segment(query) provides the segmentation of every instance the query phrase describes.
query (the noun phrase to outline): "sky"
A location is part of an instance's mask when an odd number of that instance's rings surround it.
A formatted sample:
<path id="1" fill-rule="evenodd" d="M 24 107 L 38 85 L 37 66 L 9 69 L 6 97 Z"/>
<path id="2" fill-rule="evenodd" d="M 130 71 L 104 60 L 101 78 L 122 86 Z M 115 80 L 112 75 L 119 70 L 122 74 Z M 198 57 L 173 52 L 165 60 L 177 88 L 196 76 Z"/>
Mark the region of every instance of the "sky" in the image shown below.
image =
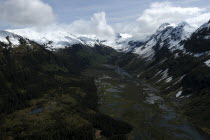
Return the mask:
<path id="1" fill-rule="evenodd" d="M 206 22 L 210 19 L 210 0 L 135 0 L 0 0 L 0 29 L 4 30 L 7 29 L 26 28 L 33 27 L 40 30 L 51 29 L 67 30 L 73 34 L 87 34 L 99 36 L 101 38 L 106 38 L 114 36 L 117 33 L 127 33 L 139 38 L 143 38 L 152 33 L 163 23 L 167 22 L 173 24 L 178 24 L 183 21 L 187 22 L 192 26 L 196 28 Z"/>

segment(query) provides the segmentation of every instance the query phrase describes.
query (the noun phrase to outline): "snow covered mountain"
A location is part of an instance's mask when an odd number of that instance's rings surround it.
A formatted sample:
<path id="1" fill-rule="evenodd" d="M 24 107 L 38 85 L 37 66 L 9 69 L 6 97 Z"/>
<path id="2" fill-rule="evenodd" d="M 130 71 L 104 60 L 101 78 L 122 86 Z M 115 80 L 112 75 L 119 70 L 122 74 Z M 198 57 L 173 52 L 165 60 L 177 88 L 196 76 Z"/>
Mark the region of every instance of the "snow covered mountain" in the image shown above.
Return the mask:
<path id="1" fill-rule="evenodd" d="M 166 23 L 160 26 L 160 28 L 152 35 L 148 37 L 144 43 L 136 47 L 133 52 L 139 55 L 127 54 L 120 62 L 121 66 L 128 71 L 135 73 L 139 80 L 143 80 L 154 85 L 159 88 L 161 94 L 171 97 L 174 101 L 178 101 L 183 113 L 190 117 L 195 124 L 201 129 L 204 130 L 208 128 L 206 132 L 209 134 L 210 123 L 210 119 L 205 118 L 209 118 L 210 112 L 209 110 L 210 106 L 209 102 L 210 100 L 210 31 L 210 21 L 209 21 L 196 30 L 189 25 L 185 21 L 176 26 Z"/>
<path id="2" fill-rule="evenodd" d="M 116 39 L 113 41 L 113 44 L 115 44 L 115 49 L 119 51 L 126 52 L 128 52 L 132 50 L 132 46 L 128 45 L 129 43 L 132 39 L 132 35 L 124 33 L 120 33 L 116 35 Z"/>
<path id="3" fill-rule="evenodd" d="M 118 51 L 125 52 L 131 51 L 132 49 L 132 45 L 129 45 L 130 41 L 133 40 L 131 35 L 125 33 L 121 33 L 116 35 L 116 38 L 111 38 L 108 40 L 102 40 L 98 39 L 95 35 L 74 35 L 66 31 L 61 30 L 57 30 L 41 31 L 35 28 L 28 28 L 24 29 L 19 29 L 7 30 L 7 31 L 24 37 L 36 42 L 37 43 L 41 45 L 44 45 L 47 49 L 52 50 L 60 49 L 71 46 L 71 45 L 76 44 L 84 44 L 92 47 L 97 44 L 97 45 L 100 44 L 112 47 L 113 48 Z"/>
<path id="4" fill-rule="evenodd" d="M 28 29 L 24 29 L 6 30 L 8 31 L 24 37 L 36 42 L 37 43 L 41 45 L 45 45 L 47 49 L 52 50 L 68 47 L 74 44 L 86 44 L 90 46 L 94 46 L 95 44 L 101 42 L 94 36 L 75 36 L 68 32 L 59 30 L 47 31 L 38 31 L 34 28 L 26 28 Z"/>
<path id="5" fill-rule="evenodd" d="M 197 37 L 201 38 L 199 37 L 201 37 L 205 39 L 210 39 L 210 21 L 208 21 L 208 22 L 204 24 L 199 28 L 196 30 L 194 34 L 201 35 Z"/>
<path id="6" fill-rule="evenodd" d="M 184 44 L 187 39 L 189 39 L 192 33 L 195 29 L 185 22 L 183 22 L 175 26 L 168 23 L 165 23 L 160 26 L 154 34 L 149 37 L 148 38 L 143 45 L 142 45 L 138 47 L 134 50 L 134 53 L 138 54 L 144 58 L 149 58 L 147 59 L 151 60 L 155 54 L 155 51 L 159 50 L 164 47 L 167 47 L 170 51 L 181 50 L 185 51 L 184 48 Z"/>
<path id="7" fill-rule="evenodd" d="M 13 46 L 17 46 L 20 45 L 20 38 L 23 38 L 15 34 L 5 31 L 0 31 L 0 42 L 2 42 L 9 45 L 9 44 Z"/>
<path id="8" fill-rule="evenodd" d="M 192 53 L 198 54 L 199 55 L 210 52 L 210 45 L 209 47 L 210 41 L 210 21 L 208 21 L 208 22 L 204 24 L 193 33 L 191 37 L 185 44 L 184 48 L 188 51 Z"/>
<path id="9" fill-rule="evenodd" d="M 37 31 L 33 28 L 16 30 L 0 31 L 0 45 L 6 48 L 11 46 L 14 47 L 16 58 L 22 57 L 21 61 L 24 61 L 24 65 L 20 67 L 18 64 L 18 69 L 21 69 L 25 64 L 25 60 L 29 59 L 29 68 L 38 62 L 35 61 L 41 62 L 42 60 L 46 61 L 40 69 L 42 69 L 48 73 L 52 71 L 53 74 L 55 70 L 66 72 L 66 70 L 64 66 L 70 62 L 69 70 L 73 69 L 72 72 L 76 72 L 84 65 L 94 64 L 100 62 L 104 63 L 104 59 L 111 58 L 112 64 L 117 64 L 124 69 L 133 73 L 133 75 L 146 82 L 158 87 L 161 92 L 160 93 L 170 97 L 172 97 L 180 102 L 182 101 L 184 112 L 190 116 L 193 115 L 194 120 L 200 128 L 210 128 L 210 121 L 205 118 L 209 118 L 210 98 L 210 55 L 205 55 L 206 53 L 210 53 L 210 21 L 209 21 L 196 30 L 185 22 L 175 25 L 165 23 L 160 26 L 155 33 L 143 40 L 135 40 L 131 35 L 123 33 L 115 35 L 117 36 L 108 40 L 99 40 L 95 35 L 73 35 L 65 31 L 58 30 L 44 31 Z M 35 44 L 37 43 L 43 45 L 49 50 L 55 50 L 61 48 L 69 47 L 74 44 L 80 44 L 68 49 L 60 50 L 54 52 L 46 51 L 42 46 Z M 64 58 L 57 60 L 49 56 L 54 53 Z M 114 50 L 108 47 L 103 47 L 104 44 L 122 52 L 134 52 L 132 53 L 118 53 Z M 23 77 L 29 73 L 28 69 L 24 69 Z M 33 46 L 40 51 L 30 50 L 31 46 Z M 28 49 L 19 49 L 15 47 L 20 45 L 22 47 Z M 26 55 L 19 55 L 19 50 L 23 54 L 28 54 Z M 7 68 L 2 65 L 5 70 L 7 73 Z M 19 75 L 23 75 L 18 71 L 17 71 Z M 40 58 L 43 54 L 44 58 Z M 114 54 L 117 54 L 116 58 Z M 48 57 L 52 58 L 52 61 Z"/>
<path id="10" fill-rule="evenodd" d="M 181 24 L 176 25 L 165 23 L 160 26 L 155 33 L 148 37 L 144 40 L 135 40 L 132 35 L 126 33 L 122 33 L 116 34 L 116 38 L 111 38 L 108 40 L 102 40 L 98 39 L 96 35 L 74 35 L 66 31 L 60 30 L 41 31 L 35 28 L 17 29 L 2 31 L 0 37 L 1 40 L 8 43 L 7 36 L 9 36 L 10 40 L 14 45 L 18 45 L 19 41 L 18 42 L 18 37 L 22 36 L 23 38 L 27 38 L 41 45 L 43 45 L 50 50 L 54 50 L 63 48 L 68 47 L 74 44 L 82 44 L 87 45 L 92 47 L 98 44 L 109 46 L 120 52 L 132 52 L 139 55 L 144 58 L 151 60 L 154 56 L 156 51 L 166 47 L 171 51 L 180 50 L 184 52 L 192 52 L 193 47 L 193 40 L 198 40 L 198 39 L 202 42 L 208 42 L 204 44 L 207 44 L 210 39 L 209 28 L 209 22 L 202 26 L 194 33 L 195 29 L 185 22 L 179 23 Z M 209 47 L 203 47 L 205 52 L 209 49 L 204 49 Z M 203 51 L 195 50 L 199 52 Z M 203 48 L 198 48 L 201 49 Z"/>

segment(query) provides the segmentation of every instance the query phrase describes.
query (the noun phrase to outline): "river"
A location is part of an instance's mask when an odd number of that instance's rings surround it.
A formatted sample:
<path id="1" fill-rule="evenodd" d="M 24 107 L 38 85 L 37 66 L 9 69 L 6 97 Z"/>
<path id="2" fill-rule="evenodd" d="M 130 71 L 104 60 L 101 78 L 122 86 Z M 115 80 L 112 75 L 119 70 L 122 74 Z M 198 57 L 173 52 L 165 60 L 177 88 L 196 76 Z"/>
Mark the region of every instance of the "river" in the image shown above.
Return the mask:
<path id="1" fill-rule="evenodd" d="M 129 140 L 205 140 L 202 136 L 187 120 L 185 116 L 177 112 L 173 104 L 170 100 L 163 96 L 159 93 L 158 89 L 154 88 L 150 85 L 133 77 L 125 71 L 117 67 L 109 65 L 105 65 L 98 67 L 90 68 L 84 72 L 87 75 L 95 77 L 95 82 L 97 86 L 98 90 L 99 98 L 99 110 L 103 113 L 108 115 L 116 119 L 122 120 L 132 125 L 134 130 L 129 134 L 127 136 Z"/>

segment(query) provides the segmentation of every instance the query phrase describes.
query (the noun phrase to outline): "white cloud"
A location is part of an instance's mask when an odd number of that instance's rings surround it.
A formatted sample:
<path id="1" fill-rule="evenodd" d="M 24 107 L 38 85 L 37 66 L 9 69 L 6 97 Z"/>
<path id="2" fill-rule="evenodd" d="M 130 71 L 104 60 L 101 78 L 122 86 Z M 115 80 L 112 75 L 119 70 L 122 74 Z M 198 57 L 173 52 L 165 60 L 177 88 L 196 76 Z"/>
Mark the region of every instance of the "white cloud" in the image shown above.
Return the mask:
<path id="1" fill-rule="evenodd" d="M 114 29 L 109 25 L 107 23 L 106 19 L 106 15 L 104 12 L 94 13 L 93 16 L 88 20 L 77 20 L 72 23 L 68 24 L 52 24 L 44 26 L 38 26 L 31 28 L 26 29 L 26 31 L 31 31 L 32 35 L 31 36 L 35 33 L 36 34 L 46 34 L 50 33 L 55 34 L 53 33 L 63 32 L 63 33 L 67 32 L 73 35 L 78 36 L 83 35 L 87 36 L 96 37 L 99 39 L 106 40 L 111 39 L 116 36 L 115 35 Z M 17 30 L 20 31 L 25 31 L 23 30 Z M 22 34 L 26 34 L 21 32 Z M 8 30 L 11 31 L 13 30 Z M 37 37 L 36 35 L 35 37 Z"/>
<path id="2" fill-rule="evenodd" d="M 1 9 L 0 16 L 0 20 L 1 20 L 11 25 L 20 26 L 36 25 L 40 25 L 52 23 L 55 19 L 55 16 L 52 9 L 49 5 L 45 3 L 40 0 L 8 0 L 1 2 L 0 9 Z"/>
<path id="3" fill-rule="evenodd" d="M 152 34 L 162 23 L 166 23 L 177 24 L 183 21 L 186 21 L 196 27 L 197 27 L 206 22 L 207 22 L 210 17 L 210 13 L 207 13 L 205 9 L 197 7 L 184 7 L 176 6 L 169 2 L 155 2 L 150 5 L 148 9 L 145 9 L 141 15 L 137 20 L 136 23 L 133 23 L 129 25 L 118 25 L 116 29 L 119 30 L 132 34 L 138 38 L 143 38 L 148 35 Z"/>
<path id="4" fill-rule="evenodd" d="M 98 12 L 100 13 L 95 13 L 91 19 L 87 21 L 83 20 L 78 20 L 73 22 L 72 24 L 68 25 L 68 30 L 73 33 L 78 34 L 84 35 L 82 34 L 89 35 L 95 35 L 101 39 L 107 39 L 114 36 L 115 33 L 114 32 L 113 28 L 109 25 L 107 23 L 106 18 L 106 14 L 103 12 Z"/>
<path id="5" fill-rule="evenodd" d="M 209 20 L 210 18 L 210 12 L 208 13 L 204 13 L 194 17 L 187 19 L 186 21 L 192 25 L 193 26 L 197 27 L 203 24 Z"/>
<path id="6" fill-rule="evenodd" d="M 104 12 L 95 13 L 89 20 L 77 20 L 69 24 L 65 25 L 60 24 L 46 27 L 46 26 L 41 27 L 37 28 L 37 31 L 43 31 L 63 30 L 76 35 L 94 35 L 101 39 L 111 39 L 115 37 L 115 33 L 126 33 L 130 34 L 137 39 L 143 39 L 147 36 L 155 32 L 158 27 L 163 23 L 167 22 L 173 24 L 177 24 L 183 21 L 186 21 L 193 26 L 198 27 L 202 24 L 208 21 L 210 17 L 210 12 L 203 8 L 195 7 L 183 7 L 175 5 L 177 3 L 165 2 L 156 2 L 149 5 L 149 7 L 142 12 L 139 17 L 136 21 L 132 21 L 125 23 L 121 23 L 109 25 L 106 19 L 106 13 Z M 1 10 L 0 15 L 0 20 L 2 19 L 10 23 L 17 25 L 34 25 L 47 24 L 53 22 L 55 18 L 54 14 L 51 7 L 40 0 L 5 0 L 0 7 Z"/>

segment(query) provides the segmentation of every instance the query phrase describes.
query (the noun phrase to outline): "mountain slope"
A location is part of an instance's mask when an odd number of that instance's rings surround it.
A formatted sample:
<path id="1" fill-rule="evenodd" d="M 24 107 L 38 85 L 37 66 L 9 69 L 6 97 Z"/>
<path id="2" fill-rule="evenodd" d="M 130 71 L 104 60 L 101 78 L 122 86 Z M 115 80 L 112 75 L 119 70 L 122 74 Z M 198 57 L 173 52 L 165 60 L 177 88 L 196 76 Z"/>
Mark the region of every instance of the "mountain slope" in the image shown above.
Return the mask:
<path id="1" fill-rule="evenodd" d="M 92 132 L 96 129 L 103 130 L 105 136 L 110 137 L 110 136 L 124 134 L 130 132 L 131 128 L 128 124 L 119 121 L 113 120 L 97 111 L 97 101 L 96 90 L 92 79 L 79 75 L 81 71 L 88 66 L 109 62 L 117 65 L 129 71 L 140 80 L 143 80 L 153 85 L 159 89 L 164 96 L 172 98 L 174 102 L 182 113 L 186 114 L 193 123 L 200 129 L 210 134 L 210 121 L 209 117 L 210 113 L 210 106 L 209 102 L 210 98 L 210 66 L 209 28 L 210 22 L 208 22 L 195 31 L 192 27 L 185 22 L 183 22 L 176 26 L 166 23 L 160 26 L 158 30 L 144 41 L 135 41 L 124 34 L 119 35 L 116 40 L 99 41 L 94 37 L 84 37 L 74 36 L 66 32 L 50 32 L 46 34 L 35 35 L 34 42 L 8 32 L 4 33 L 0 44 L 1 48 L 1 75 L 0 82 L 2 87 L 2 106 L 1 111 L 7 114 L 1 114 L 4 119 L 0 128 L 5 134 L 0 134 L 6 137 L 31 138 L 35 135 L 45 136 L 47 133 L 41 133 L 36 124 L 30 124 L 31 120 L 28 114 L 38 113 L 43 120 L 36 122 L 38 124 L 46 121 L 48 117 L 53 118 L 48 122 L 44 123 L 44 129 L 49 128 L 48 137 L 62 138 L 63 133 L 75 136 L 76 139 L 93 138 Z M 33 133 L 25 132 L 29 135 L 22 134 L 18 135 L 18 131 L 26 130 L 24 126 L 36 127 L 29 130 Z M 120 53 L 102 44 L 114 44 L 117 43 L 117 46 L 111 46 L 117 50 L 127 52 L 125 53 Z M 73 130 L 69 128 L 58 125 L 60 120 L 62 125 L 69 124 Z M 56 113 L 63 113 L 64 118 L 60 117 L 56 118 Z M 21 118 L 23 115 L 27 120 L 15 120 L 12 118 Z M 5 131 L 13 127 L 17 128 L 8 133 Z M 53 110 L 49 111 L 51 104 L 55 105 Z M 55 131 L 58 126 L 59 132 Z M 55 49 L 57 51 L 47 51 Z M 46 112 L 40 114 L 43 110 Z M 17 127 L 15 122 L 18 122 Z"/>
<path id="2" fill-rule="evenodd" d="M 210 45 L 210 21 L 208 22 L 203 25 L 193 33 L 191 37 L 187 42 L 185 45 L 185 49 L 190 52 L 200 54 L 198 53 L 202 53 L 209 52 L 210 50 L 209 43 Z"/>
<path id="3" fill-rule="evenodd" d="M 12 33 L 5 31 L 0 31 L 0 40 L 2 43 L 9 44 L 13 46 L 17 46 L 20 45 L 20 41 L 18 40 L 23 39 L 22 37 Z"/>
<path id="4" fill-rule="evenodd" d="M 99 44 L 100 42 L 95 36 L 85 35 L 74 35 L 66 31 L 56 29 L 47 31 L 46 30 L 42 31 L 37 30 L 39 29 L 33 28 L 28 28 L 24 29 L 18 29 L 8 30 L 8 31 L 19 35 L 29 39 L 41 45 L 44 45 L 47 49 L 52 50 L 62 49 L 66 47 L 70 47 L 72 45 L 77 44 L 81 44 L 85 45 L 94 46 L 95 44 Z"/>
<path id="5" fill-rule="evenodd" d="M 150 60 L 154 57 L 155 53 L 155 51 L 157 51 L 164 47 L 168 48 L 171 51 L 180 50 L 184 50 L 183 46 L 185 42 L 190 36 L 193 30 L 193 28 L 185 22 L 183 22 L 176 26 L 170 25 L 169 23 L 165 23 L 160 26 L 154 34 L 149 37 L 148 38 L 143 45 L 140 46 L 135 49 L 134 52 L 144 58 L 148 58 Z"/>
<path id="6" fill-rule="evenodd" d="M 63 139 L 70 140 L 85 139 L 90 140 L 94 139 L 94 134 L 96 130 L 102 130 L 104 136 L 109 137 L 126 134 L 131 131 L 132 127 L 128 124 L 111 118 L 98 112 L 97 106 L 97 90 L 93 79 L 88 77 L 82 76 L 80 73 L 84 68 L 92 64 L 94 59 L 99 59 L 97 63 L 108 61 L 109 55 L 116 52 L 114 50 L 106 47 L 94 48 L 79 44 L 76 45 L 61 51 L 52 52 L 45 49 L 45 47 L 29 40 L 19 39 L 20 44 L 12 48 L 13 44 L 6 42 L 0 42 L 0 82 L 1 86 L 0 91 L 0 139 L 27 139 L 34 140 L 41 139 L 46 140 L 50 139 L 52 140 Z"/>
<path id="7" fill-rule="evenodd" d="M 98 39 L 95 35 L 74 35 L 66 31 L 57 29 L 42 30 L 35 28 L 28 28 L 24 29 L 19 29 L 7 30 L 7 31 L 21 36 L 29 39 L 41 45 L 43 45 L 49 50 L 55 50 L 62 49 L 67 47 L 71 47 L 72 45 L 79 44 L 87 45 L 93 47 L 96 45 L 104 45 L 109 46 L 116 50 L 120 52 L 127 52 L 132 51 L 134 47 L 135 49 L 136 44 L 135 43 L 137 42 L 134 42 L 131 35 L 123 33 L 119 34 L 116 35 L 116 38 L 111 38 L 107 40 L 102 40 Z"/>
<path id="8" fill-rule="evenodd" d="M 125 69 L 131 72 L 141 80 L 144 80 L 159 88 L 162 94 L 174 99 L 174 103 L 178 105 L 181 112 L 188 116 L 191 121 L 199 128 L 206 132 L 206 133 L 210 134 L 210 120 L 208 116 L 210 115 L 210 106 L 209 102 L 210 98 L 210 74 L 209 59 L 210 61 L 209 48 L 210 50 L 208 35 L 210 33 L 209 26 L 209 21 L 191 35 L 188 29 L 186 29 L 190 27 L 184 23 L 180 24 L 176 27 L 173 27 L 168 24 L 165 24 L 159 28 L 155 34 L 151 36 L 144 44 L 135 49 L 134 54 L 130 53 L 125 55 L 118 59 L 116 63 Z"/>

